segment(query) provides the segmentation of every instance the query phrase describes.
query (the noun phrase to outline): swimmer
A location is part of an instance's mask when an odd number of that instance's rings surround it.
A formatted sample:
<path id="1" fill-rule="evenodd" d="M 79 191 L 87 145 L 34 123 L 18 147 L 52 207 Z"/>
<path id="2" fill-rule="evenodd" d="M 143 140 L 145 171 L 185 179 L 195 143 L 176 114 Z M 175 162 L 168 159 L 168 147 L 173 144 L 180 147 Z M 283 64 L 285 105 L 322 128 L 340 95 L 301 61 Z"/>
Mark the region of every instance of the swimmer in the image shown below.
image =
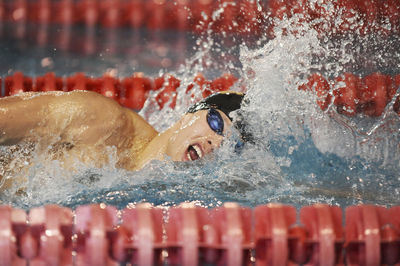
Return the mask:
<path id="1" fill-rule="evenodd" d="M 225 135 L 229 134 L 232 123 L 229 112 L 239 109 L 244 95 L 233 91 L 215 94 L 203 100 L 191 107 L 181 119 L 164 132 L 159 133 L 141 117 L 135 112 L 121 106 L 116 102 L 97 93 L 85 91 L 74 91 L 72 92 L 54 92 L 38 93 L 30 92 L 0 99 L 0 145 L 10 146 L 23 143 L 35 145 L 37 151 L 47 154 L 50 159 L 57 159 L 68 169 L 71 165 L 71 159 L 78 160 L 84 163 L 94 163 L 97 168 L 108 163 L 108 156 L 107 147 L 113 147 L 117 156 L 117 167 L 133 170 L 141 169 L 152 160 L 162 160 L 168 157 L 175 161 L 193 161 L 201 158 L 219 147 Z"/>

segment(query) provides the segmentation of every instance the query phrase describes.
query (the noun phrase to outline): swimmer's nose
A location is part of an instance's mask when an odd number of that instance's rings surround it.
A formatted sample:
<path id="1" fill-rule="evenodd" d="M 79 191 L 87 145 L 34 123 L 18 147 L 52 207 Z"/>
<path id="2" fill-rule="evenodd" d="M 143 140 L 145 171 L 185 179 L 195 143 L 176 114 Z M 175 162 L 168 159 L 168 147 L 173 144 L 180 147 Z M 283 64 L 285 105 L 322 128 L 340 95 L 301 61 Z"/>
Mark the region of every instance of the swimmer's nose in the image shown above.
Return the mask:
<path id="1" fill-rule="evenodd" d="M 212 138 L 208 139 L 206 143 L 204 148 L 205 152 L 205 153 L 209 153 L 214 151 L 216 148 L 220 147 L 220 146 L 222 142 L 222 138 L 214 139 L 210 139 Z"/>

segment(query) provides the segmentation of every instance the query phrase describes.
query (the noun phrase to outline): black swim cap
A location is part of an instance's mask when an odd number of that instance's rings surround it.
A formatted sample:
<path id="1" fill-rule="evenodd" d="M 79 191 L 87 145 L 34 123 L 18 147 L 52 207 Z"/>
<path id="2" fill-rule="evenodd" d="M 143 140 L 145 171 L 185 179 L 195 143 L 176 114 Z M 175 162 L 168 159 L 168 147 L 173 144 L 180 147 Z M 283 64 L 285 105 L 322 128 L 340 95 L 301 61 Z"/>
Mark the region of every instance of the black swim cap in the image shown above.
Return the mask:
<path id="1" fill-rule="evenodd" d="M 227 117 L 232 120 L 232 119 L 229 115 L 230 112 L 240 109 L 242 101 L 244 97 L 244 93 L 229 91 L 225 91 L 223 92 L 219 92 L 211 95 L 199 102 L 195 104 L 189 108 L 188 113 L 194 113 L 201 110 L 206 110 L 212 108 L 218 109 L 224 113 L 225 113 Z"/>

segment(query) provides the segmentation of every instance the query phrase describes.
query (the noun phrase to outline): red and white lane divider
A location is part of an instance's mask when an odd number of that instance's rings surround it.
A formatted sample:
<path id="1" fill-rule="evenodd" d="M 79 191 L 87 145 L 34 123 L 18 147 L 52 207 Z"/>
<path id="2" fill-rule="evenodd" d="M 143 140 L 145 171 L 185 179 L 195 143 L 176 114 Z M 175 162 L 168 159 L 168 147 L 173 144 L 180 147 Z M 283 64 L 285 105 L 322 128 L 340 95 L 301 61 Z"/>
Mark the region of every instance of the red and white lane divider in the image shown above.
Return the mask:
<path id="1" fill-rule="evenodd" d="M 119 265 L 119 263 L 130 263 L 134 265 L 186 265 L 190 266 L 207 264 L 224 265 L 291 265 L 295 264 L 318 265 L 397 265 L 400 261 L 400 206 L 389 208 L 371 205 L 361 205 L 348 207 L 345 211 L 338 207 L 318 204 L 301 208 L 299 212 L 292 206 L 277 204 L 260 205 L 252 209 L 242 207 L 234 203 L 226 203 L 221 207 L 210 209 L 200 207 L 187 203 L 166 210 L 144 203 L 121 210 L 104 204 L 80 206 L 74 211 L 70 209 L 54 205 L 50 205 L 32 209 L 28 212 L 6 206 L 0 206 L 0 265 L 99 265 Z M 343 214 L 346 220 L 343 225 Z"/>

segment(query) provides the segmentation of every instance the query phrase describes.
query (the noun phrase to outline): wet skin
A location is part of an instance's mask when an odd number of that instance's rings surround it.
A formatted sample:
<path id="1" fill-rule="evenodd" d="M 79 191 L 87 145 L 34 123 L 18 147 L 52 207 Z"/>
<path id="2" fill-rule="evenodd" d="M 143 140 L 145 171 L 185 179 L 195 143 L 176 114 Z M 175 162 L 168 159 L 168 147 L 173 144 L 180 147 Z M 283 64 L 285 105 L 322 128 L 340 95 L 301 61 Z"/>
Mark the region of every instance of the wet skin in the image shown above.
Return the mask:
<path id="1" fill-rule="evenodd" d="M 0 145 L 11 145 L 23 143 L 36 143 L 40 151 L 52 158 L 55 152 L 65 168 L 73 168 L 73 161 L 77 160 L 99 167 L 108 163 L 107 147 L 114 147 L 118 159 L 117 166 L 131 170 L 137 170 L 143 167 L 152 160 L 162 160 L 168 157 L 175 161 L 192 161 L 203 157 L 221 145 L 223 136 L 213 131 L 207 123 L 207 110 L 202 110 L 195 113 L 187 113 L 177 122 L 164 132 L 159 133 L 135 112 L 129 109 L 122 107 L 114 101 L 96 93 L 83 91 L 69 92 L 25 93 L 17 96 L 7 97 L 0 99 Z M 223 135 L 230 128 L 231 122 L 225 114 L 219 111 L 225 125 Z"/>

